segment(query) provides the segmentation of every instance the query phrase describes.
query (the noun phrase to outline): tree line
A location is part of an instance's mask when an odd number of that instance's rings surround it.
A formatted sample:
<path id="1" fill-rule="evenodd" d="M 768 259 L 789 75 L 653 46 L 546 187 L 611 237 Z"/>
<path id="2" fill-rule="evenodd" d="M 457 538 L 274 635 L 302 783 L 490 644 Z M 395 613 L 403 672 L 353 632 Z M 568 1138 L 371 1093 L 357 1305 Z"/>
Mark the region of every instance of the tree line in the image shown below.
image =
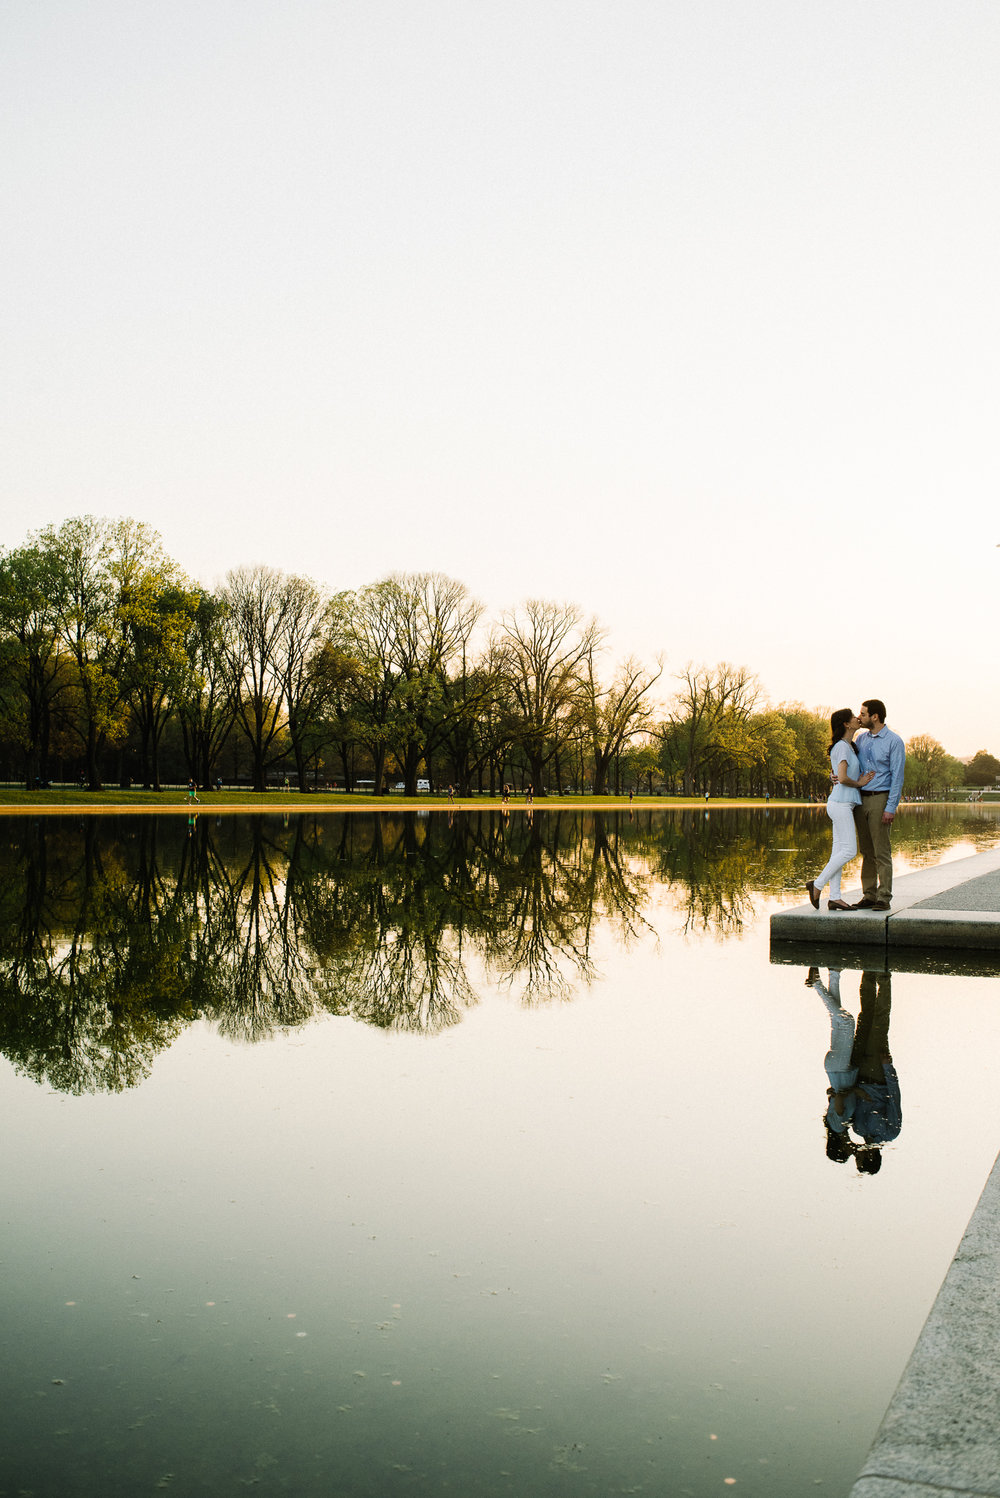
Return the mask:
<path id="1" fill-rule="evenodd" d="M 107 780 L 158 790 L 163 783 L 244 784 L 259 792 L 287 777 L 302 792 L 325 787 L 416 792 L 420 778 L 465 794 L 532 785 L 535 794 L 616 791 L 814 796 L 826 794 L 827 717 L 800 704 L 768 705 L 758 678 L 746 667 L 687 665 L 666 701 L 653 694 L 663 678 L 663 660 L 607 662 L 606 632 L 575 605 L 533 599 L 490 620 L 464 584 L 437 572 L 396 573 L 355 590 L 332 592 L 306 577 L 262 565 L 233 568 L 217 590 L 193 582 L 165 551 L 158 533 L 139 521 L 84 515 L 30 534 L 24 545 L 0 554 L 0 755 L 29 788 L 68 778 L 99 790 Z M 923 795 L 963 781 L 966 768 L 923 735 L 911 743 L 910 793 Z"/>

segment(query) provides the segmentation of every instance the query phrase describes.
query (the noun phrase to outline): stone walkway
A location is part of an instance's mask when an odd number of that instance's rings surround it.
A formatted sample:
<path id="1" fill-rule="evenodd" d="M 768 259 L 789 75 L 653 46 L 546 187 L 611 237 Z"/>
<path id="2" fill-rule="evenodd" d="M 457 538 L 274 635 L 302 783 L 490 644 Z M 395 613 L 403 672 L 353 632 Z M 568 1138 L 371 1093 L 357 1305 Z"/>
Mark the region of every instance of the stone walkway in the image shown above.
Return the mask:
<path id="1" fill-rule="evenodd" d="M 850 1497 L 852 1498 L 1000 1498 L 1000 1162 L 998 1158 Z"/>
<path id="2" fill-rule="evenodd" d="M 870 911 L 828 912 L 825 892 L 818 912 L 809 903 L 772 914 L 770 926 L 772 943 L 786 941 L 831 943 L 890 948 L 911 947 L 1000 951 L 1000 847 L 965 858 L 896 878 L 890 912 Z M 847 903 L 861 898 L 860 889 L 842 893 Z"/>

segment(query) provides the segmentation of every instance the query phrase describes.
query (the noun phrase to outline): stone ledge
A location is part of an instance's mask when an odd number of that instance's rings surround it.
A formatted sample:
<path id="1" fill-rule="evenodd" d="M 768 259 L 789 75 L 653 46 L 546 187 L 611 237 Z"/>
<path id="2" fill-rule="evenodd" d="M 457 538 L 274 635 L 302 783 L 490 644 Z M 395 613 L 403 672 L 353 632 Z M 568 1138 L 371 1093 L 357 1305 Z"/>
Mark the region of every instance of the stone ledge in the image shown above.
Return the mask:
<path id="1" fill-rule="evenodd" d="M 971 1498 L 1000 1498 L 1000 1184 L 999 1156 L 870 1451 L 850 1498 L 946 1498 L 953 1494 Z"/>

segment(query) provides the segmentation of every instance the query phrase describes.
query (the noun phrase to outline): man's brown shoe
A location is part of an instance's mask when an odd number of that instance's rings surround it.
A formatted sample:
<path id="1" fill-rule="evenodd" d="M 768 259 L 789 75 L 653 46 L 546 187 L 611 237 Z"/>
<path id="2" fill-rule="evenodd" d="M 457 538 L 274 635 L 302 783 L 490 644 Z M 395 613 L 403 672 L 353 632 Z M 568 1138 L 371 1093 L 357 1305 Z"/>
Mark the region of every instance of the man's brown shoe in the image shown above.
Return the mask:
<path id="1" fill-rule="evenodd" d="M 874 901 L 870 908 L 876 911 L 888 911 L 891 907 L 889 901 Z"/>
<path id="2" fill-rule="evenodd" d="M 876 902 L 873 898 L 865 897 L 854 904 L 853 909 L 856 910 L 875 908 Z"/>

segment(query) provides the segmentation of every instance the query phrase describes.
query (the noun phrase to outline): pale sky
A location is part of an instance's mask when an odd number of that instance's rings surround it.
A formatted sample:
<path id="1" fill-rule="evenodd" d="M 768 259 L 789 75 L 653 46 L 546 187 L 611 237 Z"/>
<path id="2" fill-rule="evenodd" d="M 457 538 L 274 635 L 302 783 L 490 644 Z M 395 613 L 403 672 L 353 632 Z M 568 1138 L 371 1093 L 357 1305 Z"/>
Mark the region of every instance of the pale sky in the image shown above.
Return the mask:
<path id="1" fill-rule="evenodd" d="M 232 565 L 266 561 L 341 590 L 399 570 L 437 569 L 462 579 L 495 613 L 531 595 L 577 602 L 607 625 L 615 652 L 666 653 L 667 670 L 725 659 L 757 671 L 771 699 L 837 707 L 880 695 L 903 736 L 929 731 L 956 755 L 1000 747 L 996 646 L 1000 601 L 997 420 L 1000 332 L 1000 7 L 995 0 L 558 0 L 272 0 L 5 1 L 0 18 L 0 261 L 4 290 L 0 342 L 0 546 L 20 545 L 30 529 L 86 512 L 146 519 L 189 573 L 212 584 Z"/>

